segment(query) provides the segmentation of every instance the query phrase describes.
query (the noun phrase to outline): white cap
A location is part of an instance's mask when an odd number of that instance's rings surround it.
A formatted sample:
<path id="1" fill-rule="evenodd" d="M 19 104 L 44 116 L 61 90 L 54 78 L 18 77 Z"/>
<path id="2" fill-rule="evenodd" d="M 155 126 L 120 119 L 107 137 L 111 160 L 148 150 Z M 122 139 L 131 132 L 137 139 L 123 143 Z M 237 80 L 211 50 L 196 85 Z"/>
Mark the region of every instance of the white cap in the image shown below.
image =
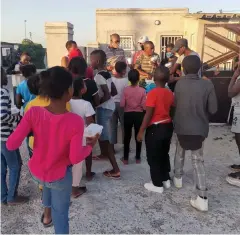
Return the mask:
<path id="1" fill-rule="evenodd" d="M 146 36 L 141 36 L 138 41 L 138 43 L 146 43 L 144 42 L 149 41 L 149 38 Z"/>

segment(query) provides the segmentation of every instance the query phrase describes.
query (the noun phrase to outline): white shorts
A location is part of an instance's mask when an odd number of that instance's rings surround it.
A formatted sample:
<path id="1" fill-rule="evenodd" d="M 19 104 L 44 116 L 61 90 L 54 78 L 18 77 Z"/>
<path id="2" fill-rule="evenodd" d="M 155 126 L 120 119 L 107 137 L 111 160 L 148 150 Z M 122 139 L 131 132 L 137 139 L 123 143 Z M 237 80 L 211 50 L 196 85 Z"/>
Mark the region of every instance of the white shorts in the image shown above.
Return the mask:
<path id="1" fill-rule="evenodd" d="M 232 126 L 231 131 L 234 133 L 240 133 L 240 110 L 234 110 L 233 117 Z"/>

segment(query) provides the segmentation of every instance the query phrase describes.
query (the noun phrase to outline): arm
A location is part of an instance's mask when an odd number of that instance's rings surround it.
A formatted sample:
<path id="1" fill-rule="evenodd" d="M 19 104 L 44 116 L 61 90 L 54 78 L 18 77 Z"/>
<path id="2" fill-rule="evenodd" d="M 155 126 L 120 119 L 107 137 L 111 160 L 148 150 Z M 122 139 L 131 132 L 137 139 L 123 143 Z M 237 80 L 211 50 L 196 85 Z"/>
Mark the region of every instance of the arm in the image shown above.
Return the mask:
<path id="1" fill-rule="evenodd" d="M 120 107 L 125 108 L 126 103 L 126 99 L 125 90 L 124 88 L 120 102 Z"/>
<path id="2" fill-rule="evenodd" d="M 93 120 L 93 116 L 88 116 L 90 117 L 86 117 L 86 122 L 87 126 L 88 126 L 93 123 L 95 123 L 94 118 Z"/>
<path id="3" fill-rule="evenodd" d="M 94 107 L 96 107 L 100 105 L 100 98 L 98 93 L 96 93 L 93 95 L 93 99 Z"/>
<path id="4" fill-rule="evenodd" d="M 144 111 L 145 109 L 146 111 L 146 95 L 145 90 L 142 97 L 141 105 Z"/>
<path id="5" fill-rule="evenodd" d="M 21 109 L 22 105 L 23 107 L 22 96 L 20 94 L 16 94 L 16 105 L 18 109 Z"/>
<path id="6" fill-rule="evenodd" d="M 208 100 L 207 104 L 208 112 L 212 115 L 216 113 L 218 108 L 217 99 L 214 87 L 212 83 L 213 82 L 208 81 L 206 81 L 211 83 L 211 85 L 210 92 L 208 96 Z"/>
<path id="7" fill-rule="evenodd" d="M 112 82 L 111 85 L 111 96 L 114 96 L 118 94 L 115 84 Z"/>
<path id="8" fill-rule="evenodd" d="M 240 66 L 235 72 L 230 82 L 228 89 L 228 95 L 231 99 L 232 98 L 240 93 L 240 81 L 237 81 L 237 79 L 240 75 Z"/>
<path id="9" fill-rule="evenodd" d="M 68 59 L 65 55 L 63 58 L 62 56 L 61 62 L 61 66 L 65 68 L 68 68 Z"/>
<path id="10" fill-rule="evenodd" d="M 141 76 L 145 76 L 147 78 L 151 78 L 152 76 L 146 72 L 141 69 L 141 65 L 140 65 L 136 63 L 134 66 L 134 69 L 138 70 L 138 71 Z"/>
<path id="11" fill-rule="evenodd" d="M 95 112 L 93 108 L 91 103 L 89 102 L 87 102 L 85 108 L 85 117 L 87 126 L 91 124 L 92 123 L 94 123 L 93 115 L 95 115 Z"/>
<path id="12" fill-rule="evenodd" d="M 101 88 L 104 94 L 104 96 L 100 99 L 100 103 L 103 103 L 107 101 L 111 98 L 111 95 L 108 88 L 107 84 L 103 85 L 101 85 Z"/>
<path id="13" fill-rule="evenodd" d="M 29 110 L 22 119 L 20 123 L 17 127 L 15 131 L 10 135 L 7 141 L 7 149 L 11 151 L 14 150 L 18 149 L 21 145 L 24 140 L 29 134 L 31 131 L 31 118 L 30 120 L 31 114 L 31 110 Z"/>

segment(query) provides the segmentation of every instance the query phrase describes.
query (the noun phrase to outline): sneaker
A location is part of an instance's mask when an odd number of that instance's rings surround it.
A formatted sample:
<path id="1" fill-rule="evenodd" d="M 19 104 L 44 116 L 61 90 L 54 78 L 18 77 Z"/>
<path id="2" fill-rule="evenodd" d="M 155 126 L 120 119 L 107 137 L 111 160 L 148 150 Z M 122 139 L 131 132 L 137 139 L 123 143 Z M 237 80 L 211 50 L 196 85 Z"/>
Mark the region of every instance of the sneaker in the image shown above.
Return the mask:
<path id="1" fill-rule="evenodd" d="M 229 184 L 240 187 L 240 172 L 236 172 L 234 173 L 230 173 L 226 178 L 226 180 Z"/>
<path id="2" fill-rule="evenodd" d="M 174 177 L 173 180 L 175 187 L 180 189 L 181 187 L 182 189 L 182 178 L 183 177 L 179 178 Z"/>
<path id="3" fill-rule="evenodd" d="M 200 211 L 208 211 L 208 199 L 204 199 L 199 196 L 195 199 L 191 199 L 190 202 L 191 206 Z"/>
<path id="4" fill-rule="evenodd" d="M 170 180 L 166 180 L 168 181 L 163 181 L 163 184 L 164 188 L 168 189 L 169 188 L 171 187 L 171 183 Z"/>
<path id="5" fill-rule="evenodd" d="M 237 172 L 240 171 L 240 165 L 238 165 L 234 164 L 230 166 L 230 169 Z"/>
<path id="6" fill-rule="evenodd" d="M 128 160 L 124 160 L 124 158 L 119 159 L 122 161 L 124 165 L 128 165 Z"/>
<path id="7" fill-rule="evenodd" d="M 155 186 L 151 183 L 148 183 L 144 184 L 144 187 L 148 190 L 153 192 L 162 193 L 163 193 L 164 190 L 163 187 L 157 187 Z"/>
<path id="8" fill-rule="evenodd" d="M 26 203 L 29 201 L 29 197 L 23 196 L 18 196 L 12 201 L 10 201 L 6 203 L 10 206 L 14 205 L 18 205 Z"/>

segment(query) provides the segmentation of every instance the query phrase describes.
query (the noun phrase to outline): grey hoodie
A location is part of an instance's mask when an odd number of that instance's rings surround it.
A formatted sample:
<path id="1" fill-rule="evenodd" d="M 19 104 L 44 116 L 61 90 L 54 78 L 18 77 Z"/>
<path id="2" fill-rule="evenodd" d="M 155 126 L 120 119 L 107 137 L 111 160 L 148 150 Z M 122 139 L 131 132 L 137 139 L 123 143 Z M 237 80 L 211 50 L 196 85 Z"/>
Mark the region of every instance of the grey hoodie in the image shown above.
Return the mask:
<path id="1" fill-rule="evenodd" d="M 198 135 L 202 136 L 206 138 L 208 136 L 209 128 L 209 115 L 216 113 L 217 109 L 217 100 L 214 87 L 211 81 L 202 79 L 196 74 L 188 74 L 180 79 L 177 83 L 175 89 L 175 100 L 176 110 L 174 120 L 175 132 L 179 135 Z"/>

